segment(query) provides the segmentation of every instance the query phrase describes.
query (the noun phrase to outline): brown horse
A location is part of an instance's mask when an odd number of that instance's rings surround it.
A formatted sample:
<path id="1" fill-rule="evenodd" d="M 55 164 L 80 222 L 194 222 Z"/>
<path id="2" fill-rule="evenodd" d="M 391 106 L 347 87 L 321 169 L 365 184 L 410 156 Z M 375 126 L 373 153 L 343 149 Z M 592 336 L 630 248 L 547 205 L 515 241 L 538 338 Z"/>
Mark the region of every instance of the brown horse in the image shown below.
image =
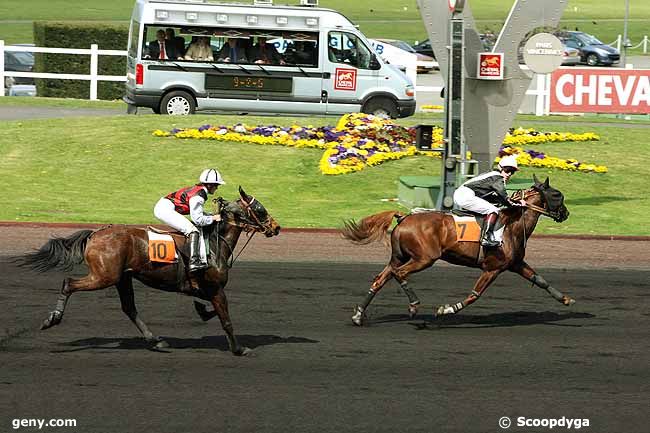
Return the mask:
<path id="1" fill-rule="evenodd" d="M 89 271 L 87 276 L 80 278 L 65 278 L 55 309 L 43 323 L 41 329 L 47 329 L 61 322 L 67 302 L 71 294 L 78 291 L 92 291 L 114 286 L 118 289 L 122 310 L 136 326 L 146 340 L 159 348 L 168 346 L 163 340 L 153 334 L 139 316 L 135 305 L 132 277 L 151 287 L 167 291 L 179 292 L 211 302 L 215 312 L 209 312 L 196 308 L 204 321 L 218 314 L 232 352 L 236 355 L 246 355 L 250 350 L 240 345 L 234 334 L 224 289 L 228 280 L 228 272 L 233 260 L 232 254 L 243 230 L 249 233 L 261 232 L 268 237 L 279 235 L 280 227 L 258 200 L 248 195 L 239 187 L 240 198 L 232 203 L 218 198 L 222 220 L 203 228 L 204 235 L 209 241 L 208 268 L 191 276 L 187 272 L 186 238 L 182 233 L 170 232 L 175 241 L 179 256 L 177 263 L 155 263 L 150 261 L 148 251 L 148 237 L 146 229 L 123 226 L 108 226 L 94 231 L 88 230 L 79 231 L 66 238 L 53 238 L 37 251 L 19 258 L 19 263 L 40 271 L 56 268 L 71 269 L 74 264 L 86 263 Z"/>
<path id="2" fill-rule="evenodd" d="M 407 275 L 431 267 L 437 259 L 441 259 L 453 264 L 479 268 L 483 271 L 471 293 L 461 302 L 434 307 L 435 315 L 454 314 L 477 300 L 501 272 L 508 270 L 514 272 L 549 292 L 555 299 L 567 306 L 572 305 L 575 301 L 552 287 L 524 261 L 527 240 L 534 230 L 540 215 L 546 215 L 558 222 L 566 220 L 569 216 L 562 193 L 549 185 L 549 179 L 542 183 L 534 176 L 534 185 L 528 190 L 515 192 L 513 199 L 524 199 L 528 205 L 503 210 L 498 217 L 505 227 L 502 247 L 484 250 L 482 256 L 478 242 L 458 242 L 452 214 L 440 212 L 430 212 L 405 215 L 396 211 L 387 211 L 366 217 L 359 222 L 347 221 L 342 233 L 345 238 L 357 244 L 365 244 L 385 238 L 394 217 L 398 222 L 390 237 L 392 253 L 390 262 L 375 278 L 363 303 L 356 306 L 352 321 L 359 326 L 363 324 L 366 309 L 374 297 L 391 278 L 395 278 L 409 299 L 409 311 L 411 318 L 415 316 L 420 301 L 414 291 L 407 284 Z"/>

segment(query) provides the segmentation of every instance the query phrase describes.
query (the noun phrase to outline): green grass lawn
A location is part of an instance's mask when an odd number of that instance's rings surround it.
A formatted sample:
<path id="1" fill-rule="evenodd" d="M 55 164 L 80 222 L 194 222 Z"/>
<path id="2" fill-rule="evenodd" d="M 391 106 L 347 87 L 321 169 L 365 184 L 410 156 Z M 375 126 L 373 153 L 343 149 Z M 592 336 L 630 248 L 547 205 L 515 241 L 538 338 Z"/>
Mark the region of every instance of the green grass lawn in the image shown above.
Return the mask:
<path id="1" fill-rule="evenodd" d="M 196 127 L 206 123 L 231 125 L 243 119 L 247 124 L 309 125 L 335 124 L 336 118 L 247 117 L 200 115 L 178 118 L 151 115 L 139 116 L 112 116 L 3 122 L 0 131 L 0 177 L 11 198 L 0 210 L 0 220 L 117 223 L 153 223 L 152 208 L 159 197 L 179 187 L 194 183 L 202 168 L 214 166 L 221 170 L 228 184 L 219 191 L 227 199 L 235 198 L 238 184 L 260 199 L 284 227 L 339 227 L 343 219 L 360 217 L 399 206 L 380 199 L 396 197 L 398 177 L 404 175 L 439 175 L 439 160 L 423 157 L 413 157 L 391 162 L 353 174 L 327 177 L 318 171 L 321 150 L 152 137 L 151 130 L 178 127 Z M 532 147 L 559 157 L 571 157 L 608 166 L 611 172 L 601 175 L 524 168 L 518 177 L 550 176 L 552 184 L 564 192 L 572 215 L 567 222 L 559 225 L 545 218 L 539 229 L 539 233 L 642 235 L 650 235 L 650 227 L 643 223 L 650 208 L 650 198 L 646 192 L 645 181 L 650 175 L 646 146 L 648 129 L 633 125 L 623 128 L 615 125 L 593 128 L 586 125 L 565 123 L 546 128 L 537 124 L 537 129 L 578 132 L 595 131 L 603 137 L 600 142 L 547 144 Z M 518 120 L 515 125 L 528 126 Z"/>
<path id="2" fill-rule="evenodd" d="M 93 0 L 4 0 L 0 4 L 0 20 L 6 20 L 0 26 L 0 39 L 4 39 L 7 43 L 21 43 L 32 42 L 32 20 L 65 20 L 108 21 L 128 23 L 134 3 L 134 0 L 116 0 L 109 2 Z M 338 10 L 358 24 L 366 36 L 373 38 L 379 37 L 401 39 L 412 43 L 427 38 L 415 0 L 383 0 L 352 2 L 341 0 L 321 0 L 319 6 Z M 594 34 L 605 43 L 610 43 L 616 39 L 617 35 L 623 33 L 624 2 L 610 2 L 603 0 L 569 0 L 562 19 L 562 26 L 571 29 L 577 28 Z M 506 18 L 513 3 L 513 0 L 482 0 L 469 3 L 478 27 L 482 31 L 490 29 L 496 33 Z M 632 43 L 636 45 L 650 32 L 647 24 L 650 19 L 650 3 L 642 0 L 630 0 L 630 10 L 629 33 Z M 640 53 L 640 49 L 630 51 L 636 54 Z M 298 0 L 287 3 L 299 4 Z"/>

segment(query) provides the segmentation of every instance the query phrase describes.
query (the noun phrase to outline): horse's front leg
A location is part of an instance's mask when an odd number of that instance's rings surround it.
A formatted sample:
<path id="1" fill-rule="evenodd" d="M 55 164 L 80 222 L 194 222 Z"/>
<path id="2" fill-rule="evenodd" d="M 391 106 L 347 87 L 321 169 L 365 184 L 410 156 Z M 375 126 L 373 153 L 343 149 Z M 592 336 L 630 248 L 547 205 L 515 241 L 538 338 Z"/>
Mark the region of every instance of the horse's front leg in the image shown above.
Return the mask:
<path id="1" fill-rule="evenodd" d="M 221 322 L 223 328 L 226 333 L 230 349 L 234 355 L 240 356 L 243 355 L 247 355 L 252 351 L 248 348 L 241 346 L 234 334 L 233 327 L 229 317 L 228 302 L 223 288 L 221 287 L 217 289 L 216 294 L 211 299 L 212 304 Z"/>
<path id="2" fill-rule="evenodd" d="M 353 315 L 351 319 L 354 324 L 358 326 L 362 326 L 365 318 L 365 311 L 376 295 L 392 276 L 391 266 L 389 263 L 374 279 L 372 285 L 363 302 L 355 306 Z"/>
<path id="3" fill-rule="evenodd" d="M 525 262 L 524 261 L 510 270 L 517 273 L 535 285 L 544 289 L 557 300 L 566 306 L 570 306 L 576 303 L 574 299 L 562 293 L 548 284 L 542 276 L 536 273 L 534 269 Z"/>
<path id="4" fill-rule="evenodd" d="M 477 281 L 471 293 L 462 301 L 455 304 L 451 304 L 441 305 L 437 307 L 434 307 L 434 315 L 438 316 L 443 315 L 454 314 L 475 302 L 485 291 L 501 272 L 501 270 L 494 270 L 490 271 L 484 271 Z"/>

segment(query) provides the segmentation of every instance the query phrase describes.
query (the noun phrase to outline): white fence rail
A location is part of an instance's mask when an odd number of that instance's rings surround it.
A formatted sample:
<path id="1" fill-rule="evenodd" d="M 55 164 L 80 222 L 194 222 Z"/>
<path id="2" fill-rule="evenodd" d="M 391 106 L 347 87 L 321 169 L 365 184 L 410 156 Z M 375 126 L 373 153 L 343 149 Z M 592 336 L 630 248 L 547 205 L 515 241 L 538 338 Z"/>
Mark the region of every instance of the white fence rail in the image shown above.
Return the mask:
<path id="1" fill-rule="evenodd" d="M 648 37 L 646 34 L 641 41 L 636 45 L 632 45 L 631 41 L 629 44 L 628 49 L 636 49 L 642 47 L 643 54 L 648 54 Z M 608 45 L 613 47 L 615 46 L 620 53 L 623 45 L 623 39 L 622 41 L 623 36 L 619 33 L 616 40 Z"/>
<path id="2" fill-rule="evenodd" d="M 22 77 L 75 80 L 86 80 L 90 82 L 90 100 L 97 100 L 97 89 L 99 81 L 126 82 L 126 74 L 121 76 L 103 75 L 98 75 L 98 62 L 99 56 L 126 56 L 128 51 L 120 50 L 99 50 L 97 44 L 92 44 L 90 49 L 75 49 L 25 46 L 11 45 L 5 45 L 4 40 L 0 40 L 0 81 L 2 88 L 0 96 L 5 96 L 5 77 Z M 4 51 L 17 52 L 32 52 L 83 55 L 90 55 L 90 67 L 89 74 L 38 73 L 36 72 L 28 72 L 6 71 L 4 63 Z"/>

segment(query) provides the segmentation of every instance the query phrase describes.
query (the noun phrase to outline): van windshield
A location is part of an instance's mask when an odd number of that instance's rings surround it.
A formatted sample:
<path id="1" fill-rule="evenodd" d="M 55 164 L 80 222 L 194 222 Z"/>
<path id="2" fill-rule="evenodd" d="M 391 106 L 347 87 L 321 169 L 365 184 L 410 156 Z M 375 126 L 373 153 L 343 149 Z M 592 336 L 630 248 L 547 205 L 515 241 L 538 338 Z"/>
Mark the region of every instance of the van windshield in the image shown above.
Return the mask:
<path id="1" fill-rule="evenodd" d="M 149 25 L 144 28 L 142 52 L 142 59 L 155 59 L 161 61 L 181 61 L 209 63 L 222 63 L 255 64 L 275 66 L 284 66 L 317 67 L 319 63 L 318 48 L 319 32 L 298 32 L 263 30 L 257 29 L 253 30 L 232 28 L 186 27 L 164 27 Z"/>

